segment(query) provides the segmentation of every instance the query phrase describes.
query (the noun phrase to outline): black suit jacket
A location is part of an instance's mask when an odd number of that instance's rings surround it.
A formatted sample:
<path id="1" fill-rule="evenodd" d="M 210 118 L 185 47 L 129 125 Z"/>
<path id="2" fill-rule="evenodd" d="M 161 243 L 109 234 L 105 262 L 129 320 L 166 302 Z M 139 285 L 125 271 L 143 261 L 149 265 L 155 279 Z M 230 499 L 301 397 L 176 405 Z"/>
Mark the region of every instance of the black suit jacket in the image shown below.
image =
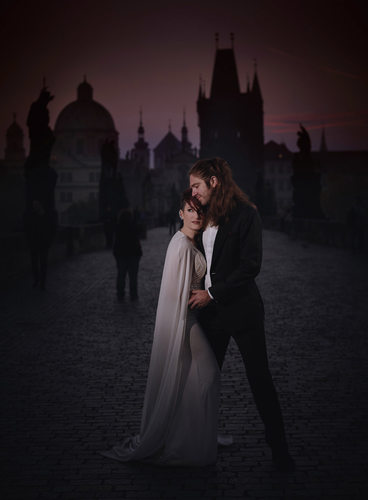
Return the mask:
<path id="1" fill-rule="evenodd" d="M 212 285 L 209 290 L 215 301 L 215 305 L 222 325 L 230 333 L 257 329 L 263 327 L 264 310 L 262 300 L 255 281 L 261 267 L 262 257 L 262 230 L 260 217 L 257 210 L 250 205 L 242 203 L 235 208 L 227 222 L 219 226 L 214 246 L 210 272 Z M 200 249 L 204 254 L 202 235 L 199 242 Z"/>
<path id="2" fill-rule="evenodd" d="M 129 212 L 121 213 L 117 223 L 113 248 L 113 253 L 115 257 L 142 257 L 142 251 L 139 238 L 139 229 L 132 216 Z"/>

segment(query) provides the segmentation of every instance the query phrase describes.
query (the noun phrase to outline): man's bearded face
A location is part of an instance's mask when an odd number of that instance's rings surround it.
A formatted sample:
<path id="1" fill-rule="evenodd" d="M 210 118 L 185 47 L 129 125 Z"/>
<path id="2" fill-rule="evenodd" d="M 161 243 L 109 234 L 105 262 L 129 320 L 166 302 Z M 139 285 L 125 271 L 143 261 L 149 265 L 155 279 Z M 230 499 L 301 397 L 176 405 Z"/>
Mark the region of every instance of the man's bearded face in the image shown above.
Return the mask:
<path id="1" fill-rule="evenodd" d="M 194 175 L 190 175 L 190 187 L 192 190 L 192 196 L 197 198 L 203 207 L 208 204 L 212 195 L 213 188 L 207 186 L 206 182 L 201 178 Z"/>

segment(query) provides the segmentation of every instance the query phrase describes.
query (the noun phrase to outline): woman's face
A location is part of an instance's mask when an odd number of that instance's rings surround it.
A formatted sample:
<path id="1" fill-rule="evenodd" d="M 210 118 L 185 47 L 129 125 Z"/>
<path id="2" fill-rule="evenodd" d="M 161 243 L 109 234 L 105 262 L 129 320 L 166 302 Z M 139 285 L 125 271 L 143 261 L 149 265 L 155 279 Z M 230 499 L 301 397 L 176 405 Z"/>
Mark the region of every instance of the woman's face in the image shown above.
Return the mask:
<path id="1" fill-rule="evenodd" d="M 197 212 L 189 203 L 185 203 L 184 209 L 179 211 L 183 221 L 183 227 L 190 230 L 198 231 L 202 226 L 203 221 L 202 214 Z"/>

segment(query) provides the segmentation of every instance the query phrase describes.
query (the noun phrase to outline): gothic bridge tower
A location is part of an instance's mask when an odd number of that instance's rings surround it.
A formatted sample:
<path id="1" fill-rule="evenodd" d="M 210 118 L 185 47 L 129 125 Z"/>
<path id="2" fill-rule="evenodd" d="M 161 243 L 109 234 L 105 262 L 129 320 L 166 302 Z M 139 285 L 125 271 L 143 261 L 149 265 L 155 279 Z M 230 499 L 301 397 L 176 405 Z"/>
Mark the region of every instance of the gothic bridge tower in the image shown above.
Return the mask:
<path id="1" fill-rule="evenodd" d="M 259 184 L 263 169 L 264 128 L 263 121 L 263 101 L 255 64 L 252 86 L 248 85 L 246 92 L 241 92 L 238 76 L 233 44 L 234 37 L 231 33 L 231 48 L 222 49 L 218 48 L 218 34 L 216 34 L 216 53 L 211 85 L 210 96 L 206 97 L 203 81 L 200 85 L 197 106 L 200 131 L 200 157 L 205 158 L 218 156 L 226 159 L 232 168 L 234 178 L 239 185 L 254 200 L 257 196 L 257 183 Z"/>

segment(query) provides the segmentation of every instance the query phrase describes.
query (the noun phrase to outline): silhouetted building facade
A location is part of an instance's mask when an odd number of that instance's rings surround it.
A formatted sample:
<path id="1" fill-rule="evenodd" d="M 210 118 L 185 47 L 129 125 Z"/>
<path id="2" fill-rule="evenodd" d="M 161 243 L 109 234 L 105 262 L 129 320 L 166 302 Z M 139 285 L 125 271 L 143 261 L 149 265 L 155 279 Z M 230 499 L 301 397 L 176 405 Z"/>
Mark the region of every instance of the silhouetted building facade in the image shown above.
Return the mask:
<path id="1" fill-rule="evenodd" d="M 152 197 L 149 173 L 150 171 L 150 151 L 148 142 L 145 139 L 145 131 L 142 118 L 142 113 L 140 110 L 140 115 L 139 124 L 137 132 L 138 136 L 137 140 L 134 144 L 134 148 L 127 152 L 125 159 L 120 159 L 119 164 L 119 171 L 122 177 L 129 206 L 137 213 L 143 214 L 151 211 L 151 197 Z"/>
<path id="2" fill-rule="evenodd" d="M 170 220 L 177 216 L 179 208 L 181 194 L 188 186 L 188 171 L 198 158 L 196 149 L 192 147 L 188 137 L 188 130 L 185 119 L 185 112 L 184 114 L 180 140 L 172 133 L 170 125 L 168 132 L 154 150 L 154 167 L 150 172 L 151 200 L 151 211 L 154 215 L 155 219 L 155 224 L 168 224 Z"/>
<path id="3" fill-rule="evenodd" d="M 316 152 L 311 154 L 320 165 L 321 175 L 321 204 L 323 212 L 328 219 L 346 222 L 348 218 L 349 211 L 353 210 L 359 214 L 359 218 L 365 220 L 365 225 L 368 226 L 368 151 L 325 151 L 323 154 Z"/>
<path id="4" fill-rule="evenodd" d="M 157 170 L 164 169 L 169 161 L 177 154 L 181 151 L 181 144 L 177 137 L 173 134 L 171 130 L 171 126 L 169 126 L 169 130 L 167 133 L 159 143 L 154 149 L 154 169 Z"/>
<path id="5" fill-rule="evenodd" d="M 211 86 L 210 96 L 206 98 L 206 93 L 202 83 L 200 83 L 197 105 L 200 133 L 200 157 L 212 157 L 217 156 L 225 158 L 232 167 L 234 179 L 253 200 L 257 198 L 257 182 L 263 171 L 263 154 L 264 136 L 263 113 L 263 101 L 256 68 L 254 74 L 252 85 L 248 84 L 246 92 L 241 92 L 233 47 L 220 50 L 217 46 Z"/>
<path id="6" fill-rule="evenodd" d="M 85 79 L 77 88 L 77 99 L 68 105 L 62 110 L 57 118 L 54 131 L 56 139 L 52 154 L 53 158 L 53 164 L 59 175 L 56 191 L 56 204 L 61 223 L 65 224 L 98 221 L 98 210 L 99 184 L 101 169 L 101 148 L 106 140 L 113 141 L 118 148 L 118 133 L 115 128 L 113 118 L 106 108 L 93 99 L 93 88 Z"/>

